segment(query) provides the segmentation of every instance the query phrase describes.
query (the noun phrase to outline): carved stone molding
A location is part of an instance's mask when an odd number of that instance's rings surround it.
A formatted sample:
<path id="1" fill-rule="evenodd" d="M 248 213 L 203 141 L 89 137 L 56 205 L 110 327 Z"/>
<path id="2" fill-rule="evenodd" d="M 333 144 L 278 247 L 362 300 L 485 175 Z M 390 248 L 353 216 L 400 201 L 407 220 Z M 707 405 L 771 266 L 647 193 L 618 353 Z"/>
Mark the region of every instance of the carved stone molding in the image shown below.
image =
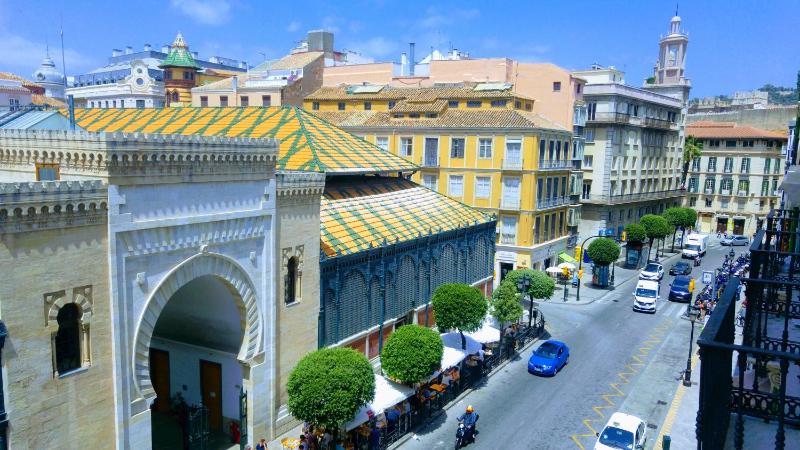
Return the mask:
<path id="1" fill-rule="evenodd" d="M 107 217 L 107 186 L 99 180 L 83 180 L 79 181 L 54 181 L 11 183 L 0 183 L 0 233 L 15 233 L 36 230 L 98 224 L 106 223 Z"/>
<path id="2" fill-rule="evenodd" d="M 71 296 L 67 296 L 66 291 L 61 291 L 44 294 L 45 322 L 45 326 L 50 327 L 58 327 L 57 319 L 59 311 L 65 304 L 74 303 L 78 307 L 81 312 L 81 323 L 85 325 L 91 324 L 93 299 L 92 298 L 92 285 L 73 288 Z"/>

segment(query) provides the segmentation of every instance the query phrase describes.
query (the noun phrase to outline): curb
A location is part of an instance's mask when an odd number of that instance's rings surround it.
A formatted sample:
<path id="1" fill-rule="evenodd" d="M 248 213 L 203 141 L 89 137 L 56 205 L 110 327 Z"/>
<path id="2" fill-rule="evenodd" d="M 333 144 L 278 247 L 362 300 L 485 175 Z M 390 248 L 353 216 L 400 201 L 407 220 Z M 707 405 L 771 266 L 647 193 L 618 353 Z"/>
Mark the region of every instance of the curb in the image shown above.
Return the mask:
<path id="1" fill-rule="evenodd" d="M 475 389 L 471 387 L 464 390 L 455 398 L 442 407 L 428 419 L 435 419 L 451 408 L 462 400 L 468 395 L 475 391 Z M 399 448 L 403 444 L 412 438 L 412 435 L 417 434 L 412 432 L 408 433 L 387 447 L 387 450 L 391 450 Z M 514 359 L 507 359 L 500 364 L 494 367 L 492 371 L 487 376 L 487 378 L 491 378 Z M 538 337 L 529 341 L 529 342 L 516 353 L 521 354 L 542 339 Z"/>
<path id="2" fill-rule="evenodd" d="M 663 436 L 670 435 L 672 427 L 684 396 L 689 388 L 686 387 L 680 382 L 678 388 L 669 409 L 666 414 L 665 418 L 655 442 L 653 450 L 663 450 Z M 696 369 L 699 360 L 699 356 L 696 352 L 691 359 L 691 364 L 692 370 Z"/>

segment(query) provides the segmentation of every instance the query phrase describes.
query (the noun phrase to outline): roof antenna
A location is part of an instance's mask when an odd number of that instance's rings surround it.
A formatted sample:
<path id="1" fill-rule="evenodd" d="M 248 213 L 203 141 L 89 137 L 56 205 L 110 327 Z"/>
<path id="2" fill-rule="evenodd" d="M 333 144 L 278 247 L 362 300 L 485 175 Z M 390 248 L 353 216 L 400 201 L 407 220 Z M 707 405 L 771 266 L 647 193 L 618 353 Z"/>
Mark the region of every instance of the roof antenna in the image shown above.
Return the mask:
<path id="1" fill-rule="evenodd" d="M 680 3 L 676 2 L 676 9 L 675 16 L 678 16 L 678 8 L 679 4 Z"/>

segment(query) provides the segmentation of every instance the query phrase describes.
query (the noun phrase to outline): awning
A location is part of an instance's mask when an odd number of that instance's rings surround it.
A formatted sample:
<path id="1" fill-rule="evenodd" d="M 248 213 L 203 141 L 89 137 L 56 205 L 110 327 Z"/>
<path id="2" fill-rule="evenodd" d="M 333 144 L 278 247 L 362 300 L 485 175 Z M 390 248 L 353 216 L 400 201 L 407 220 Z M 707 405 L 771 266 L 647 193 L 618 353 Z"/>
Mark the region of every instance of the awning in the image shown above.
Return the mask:
<path id="1" fill-rule="evenodd" d="M 482 346 L 480 342 L 465 334 L 466 349 L 462 351 L 461 344 L 461 335 L 457 332 L 449 332 L 441 335 L 442 340 L 445 348 L 451 348 L 463 352 L 467 355 L 478 353 L 482 353 Z M 442 367 L 445 368 L 452 367 L 443 365 Z"/>
<path id="2" fill-rule="evenodd" d="M 789 167 L 784 177 L 779 189 L 784 191 L 787 200 L 792 206 L 797 205 L 800 200 L 800 166 L 794 165 Z"/>
<path id="3" fill-rule="evenodd" d="M 564 252 L 561 252 L 558 257 L 560 262 L 578 263 L 578 262 L 575 258 Z"/>
<path id="4" fill-rule="evenodd" d="M 414 394 L 414 390 L 410 387 L 395 383 L 379 375 L 375 375 L 375 397 L 373 401 L 365 405 L 360 409 L 352 420 L 346 424 L 346 430 L 348 431 L 357 427 L 391 407 L 401 402 Z"/>
<path id="5" fill-rule="evenodd" d="M 500 338 L 500 331 L 498 327 L 494 326 L 493 320 L 488 317 L 484 320 L 483 326 L 477 332 L 465 333 L 465 336 L 473 339 L 480 343 L 488 343 L 499 342 Z"/>

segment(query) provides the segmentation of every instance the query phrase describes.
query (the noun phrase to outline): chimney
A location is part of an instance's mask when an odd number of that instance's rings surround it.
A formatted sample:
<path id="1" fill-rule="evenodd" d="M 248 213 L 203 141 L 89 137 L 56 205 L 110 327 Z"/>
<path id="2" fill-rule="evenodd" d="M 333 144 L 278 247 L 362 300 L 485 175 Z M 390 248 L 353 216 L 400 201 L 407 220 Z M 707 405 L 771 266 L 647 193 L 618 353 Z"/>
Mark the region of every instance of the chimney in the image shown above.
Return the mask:
<path id="1" fill-rule="evenodd" d="M 133 47 L 131 46 L 126 46 L 125 51 L 125 53 L 126 55 L 134 53 L 133 52 Z"/>
<path id="2" fill-rule="evenodd" d="M 144 44 L 144 51 L 147 52 L 151 51 L 152 48 L 150 44 Z"/>
<path id="3" fill-rule="evenodd" d="M 220 63 L 219 59 L 220 58 L 216 56 L 212 56 L 209 58 L 209 62 L 217 64 L 218 63 Z"/>
<path id="4" fill-rule="evenodd" d="M 241 61 L 239 64 L 239 68 L 244 69 L 248 69 L 248 65 L 246 61 Z"/>
<path id="5" fill-rule="evenodd" d="M 121 55 L 122 54 L 122 50 L 116 49 L 112 49 L 112 53 L 111 56 L 113 57 L 117 57 Z"/>
<path id="6" fill-rule="evenodd" d="M 194 59 L 198 59 L 198 55 L 199 55 L 197 51 L 193 51 L 192 53 L 191 51 L 192 56 Z"/>
<path id="7" fill-rule="evenodd" d="M 409 43 L 409 76 L 414 76 L 415 68 L 415 44 L 416 43 L 413 42 Z"/>
<path id="8" fill-rule="evenodd" d="M 237 94 L 238 92 L 238 76 L 232 76 L 231 79 L 231 85 L 233 93 L 234 99 L 238 98 Z"/>
<path id="9" fill-rule="evenodd" d="M 401 57 L 400 61 L 401 69 L 400 71 L 401 75 L 406 75 L 408 68 L 408 60 L 407 55 L 404 51 L 402 54 L 401 52 Z"/>
<path id="10" fill-rule="evenodd" d="M 166 54 L 169 53 L 170 49 L 170 46 L 168 45 L 163 45 L 161 49 L 161 52 Z"/>

